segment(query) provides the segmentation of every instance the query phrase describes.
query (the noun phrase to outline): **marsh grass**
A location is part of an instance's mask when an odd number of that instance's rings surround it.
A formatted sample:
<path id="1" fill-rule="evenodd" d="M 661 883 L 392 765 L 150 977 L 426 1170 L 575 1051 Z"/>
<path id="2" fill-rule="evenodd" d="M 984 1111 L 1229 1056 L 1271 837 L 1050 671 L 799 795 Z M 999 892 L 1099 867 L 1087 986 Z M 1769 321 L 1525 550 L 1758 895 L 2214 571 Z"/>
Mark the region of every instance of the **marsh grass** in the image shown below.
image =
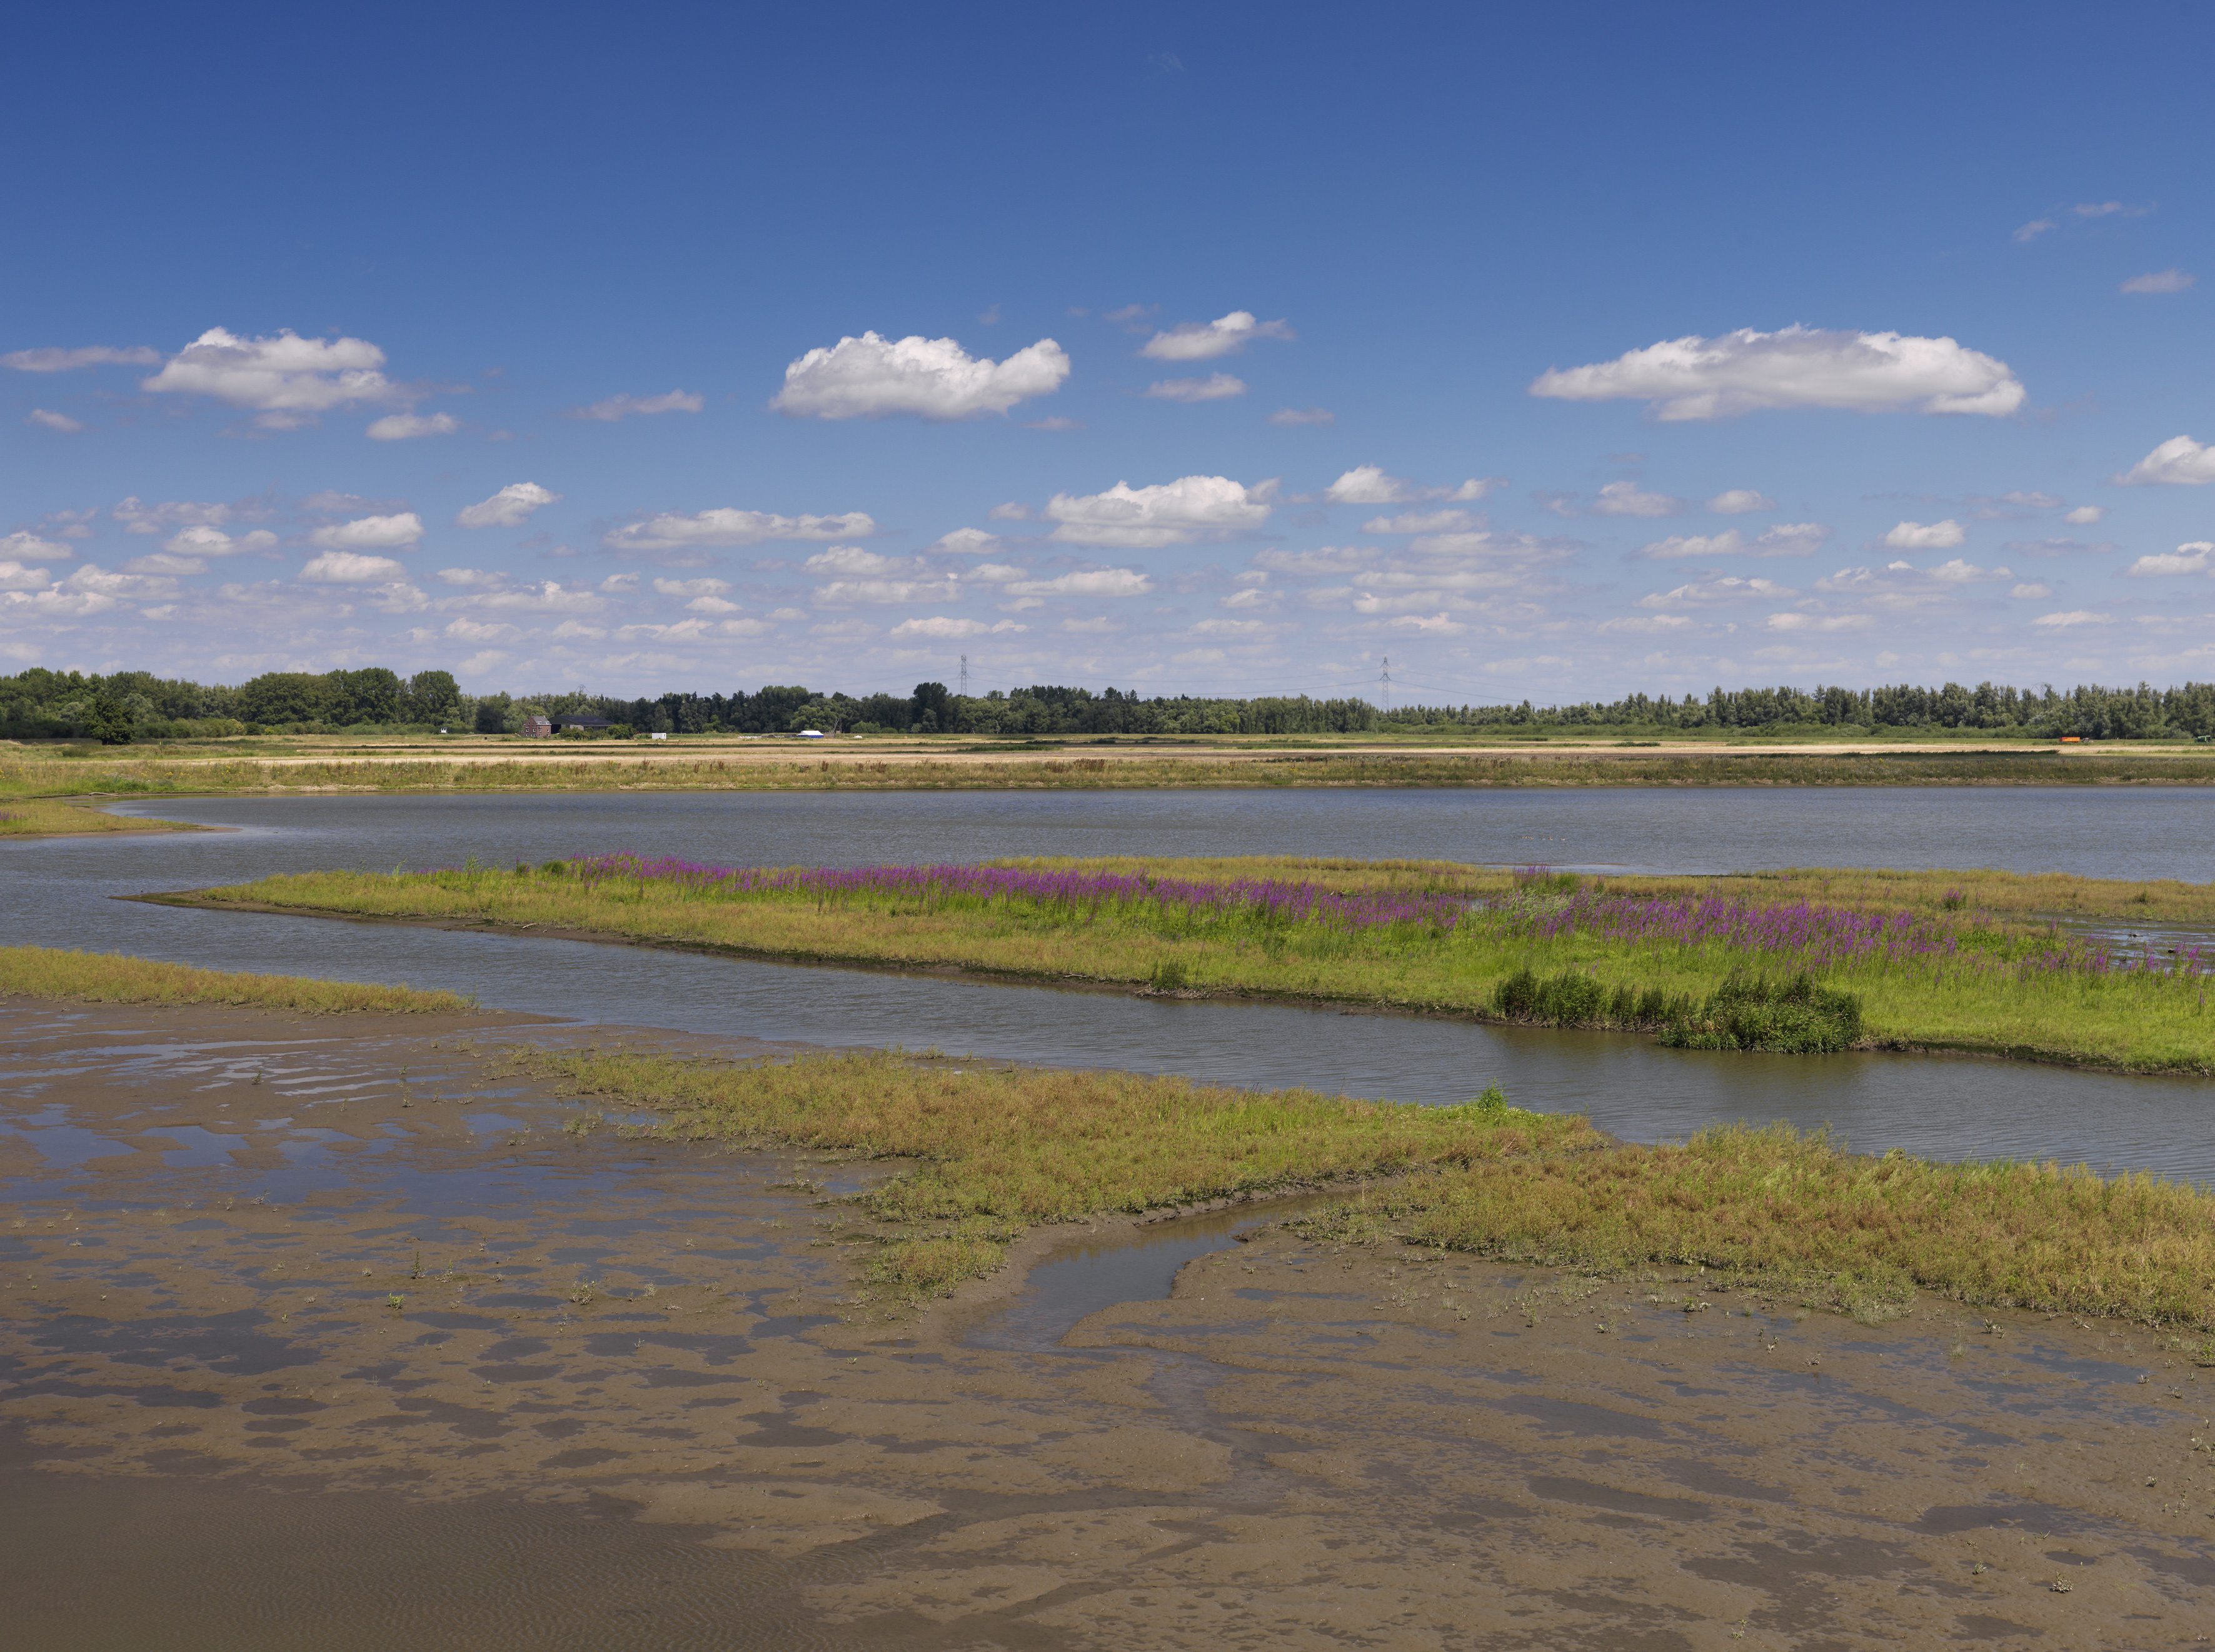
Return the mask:
<path id="1" fill-rule="evenodd" d="M 30 946 L 0 946 L 0 994 L 106 1003 L 217 1004 L 282 1008 L 319 1013 L 366 1012 L 394 1013 L 455 1013 L 476 1008 L 475 1000 L 450 992 L 291 976 L 211 970 L 125 956 Z"/>
<path id="2" fill-rule="evenodd" d="M 121 832 L 167 831 L 194 831 L 206 829 L 187 823 L 114 816 L 93 808 L 37 798 L 17 798 L 0 811 L 0 837 L 99 835 Z"/>
<path id="3" fill-rule="evenodd" d="M 1303 884 L 1318 895 L 1308 906 L 996 896 L 911 879 L 895 887 L 798 870 L 744 887 L 681 875 L 624 875 L 617 856 L 531 868 L 294 874 L 196 893 L 196 904 L 265 903 L 291 910 L 592 931 L 682 947 L 829 963 L 954 967 L 1020 978 L 1109 982 L 1162 992 L 1224 993 L 1643 1031 L 1697 1047 L 1829 1050 L 1845 1047 L 1937 1048 L 2142 1071 L 2215 1071 L 2215 1023 L 2206 1013 L 2205 972 L 2111 970 L 2037 915 L 2046 912 L 2192 918 L 2215 911 L 2211 887 L 2010 875 L 1801 871 L 1714 879 L 1609 878 L 1565 888 L 1562 877 L 1434 862 L 1315 860 L 997 862 L 1015 873 L 1081 873 L 1101 890 L 1143 874 L 1181 884 Z M 1722 925 L 1673 919 L 1616 932 L 1574 915 L 1642 907 L 1741 911 Z"/>
<path id="4" fill-rule="evenodd" d="M 518 1067 L 586 1098 L 608 1098 L 656 1115 L 645 1131 L 673 1138 L 789 1146 L 847 1157 L 910 1160 L 904 1171 L 844 1202 L 878 1227 L 853 1237 L 870 1245 L 867 1275 L 877 1288 L 899 1296 L 925 1295 L 997 1268 L 1007 1245 L 1030 1227 L 1113 1212 L 1135 1214 L 1437 1166 L 1598 1149 L 1604 1139 L 1584 1119 L 1514 1110 L 1495 1089 L 1458 1108 L 1357 1100 L 1304 1090 L 1250 1092 L 1130 1073 L 948 1066 L 893 1052 L 842 1054 L 752 1066 L 627 1051 L 560 1052 L 518 1047 L 511 1053 Z"/>
<path id="5" fill-rule="evenodd" d="M 1706 1268 L 1729 1280 L 1874 1321 L 1904 1312 L 1917 1289 L 1968 1305 L 2109 1315 L 2203 1331 L 2215 1325 L 2215 1197 L 2206 1189 L 2144 1175 L 2105 1179 L 2083 1168 L 2011 1162 L 1943 1164 L 1905 1156 L 1856 1157 L 1825 1135 L 1776 1127 L 1715 1127 L 1678 1146 L 1617 1146 L 1598 1153 L 1472 1162 L 1363 1193 L 1290 1224 L 1310 1237 L 1353 1242 L 1393 1241 L 1601 1273 L 1655 1265 Z"/>

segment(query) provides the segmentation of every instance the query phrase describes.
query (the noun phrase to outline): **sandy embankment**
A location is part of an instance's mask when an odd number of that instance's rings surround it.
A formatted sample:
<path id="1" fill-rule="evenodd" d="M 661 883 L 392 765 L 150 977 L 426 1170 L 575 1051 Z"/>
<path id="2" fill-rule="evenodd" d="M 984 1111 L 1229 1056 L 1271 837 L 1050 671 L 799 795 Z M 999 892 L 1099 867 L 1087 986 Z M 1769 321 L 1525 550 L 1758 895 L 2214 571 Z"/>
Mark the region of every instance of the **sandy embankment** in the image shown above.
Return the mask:
<path id="1" fill-rule="evenodd" d="M 705 1613 L 727 1645 L 862 1643 L 906 1647 L 1886 1647 L 1971 1638 L 1989 1645 L 2173 1647 L 2209 1630 L 2211 1381 L 2184 1354 L 2138 1328 L 1923 1305 L 1914 1318 L 1876 1329 L 1702 1292 L 1698 1278 L 1607 1285 L 1406 1253 L 1337 1253 L 1274 1232 L 1187 1265 L 1170 1296 L 1095 1312 L 1059 1345 L 991 1331 L 1015 1277 L 916 1317 L 856 1305 L 837 1210 L 784 1184 L 814 1178 L 832 1192 L 890 1169 L 562 1134 L 568 1105 L 463 1044 L 584 1036 L 514 1018 L 311 1018 L 221 1009 L 84 1009 L 0 1003 L 7 1123 L 0 1140 L 0 1343 L 9 1582 L 28 1633 L 67 1623 L 74 1646 L 126 1646 L 203 1609 L 236 1647 L 294 1643 L 334 1563 L 353 1591 L 343 1626 L 316 1619 L 323 1646 L 384 1645 L 402 1624 L 417 1646 L 460 1645 L 494 1613 L 559 1610 L 605 1647 L 678 1645 L 671 1613 Z M 349 1556 L 437 1551 L 462 1578 L 539 1579 L 518 1599 Z M 1040 1238 L 1026 1249 L 1175 1234 L 1117 1221 Z M 678 1583 L 641 1595 L 638 1569 Z M 336 1562 L 301 1558 L 310 1531 Z"/>

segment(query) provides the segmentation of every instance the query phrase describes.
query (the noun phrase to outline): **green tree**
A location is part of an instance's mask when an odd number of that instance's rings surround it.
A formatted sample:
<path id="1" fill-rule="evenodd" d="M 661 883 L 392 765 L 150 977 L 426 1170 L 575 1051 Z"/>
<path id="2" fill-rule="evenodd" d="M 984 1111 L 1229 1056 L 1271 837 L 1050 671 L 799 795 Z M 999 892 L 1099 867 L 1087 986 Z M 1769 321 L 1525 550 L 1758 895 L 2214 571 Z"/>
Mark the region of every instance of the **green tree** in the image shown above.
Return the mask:
<path id="1" fill-rule="evenodd" d="M 132 740 L 134 722 L 130 707 L 121 698 L 112 694 L 102 693 L 95 699 L 88 721 L 89 731 L 104 744 L 128 743 Z"/>
<path id="2" fill-rule="evenodd" d="M 445 670 L 426 670 L 418 672 L 408 681 L 402 706 L 406 721 L 427 725 L 450 724 L 457 718 L 460 707 L 460 690 L 455 678 Z"/>

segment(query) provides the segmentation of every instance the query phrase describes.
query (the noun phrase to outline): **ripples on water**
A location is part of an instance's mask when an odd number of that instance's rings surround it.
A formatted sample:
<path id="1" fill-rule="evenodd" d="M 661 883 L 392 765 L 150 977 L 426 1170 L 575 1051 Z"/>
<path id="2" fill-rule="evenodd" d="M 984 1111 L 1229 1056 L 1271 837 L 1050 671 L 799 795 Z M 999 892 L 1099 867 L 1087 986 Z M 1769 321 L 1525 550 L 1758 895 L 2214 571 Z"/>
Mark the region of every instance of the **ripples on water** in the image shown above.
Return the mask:
<path id="1" fill-rule="evenodd" d="M 1532 792 L 1168 792 L 465 796 L 147 800 L 125 811 L 237 829 L 190 835 L 41 841 L 0 845 L 12 940 L 125 951 L 196 964 L 459 988 L 494 1006 L 824 1044 L 930 1046 L 1009 1059 L 1162 1071 L 1255 1087 L 1296 1085 L 1432 1102 L 1461 1101 L 1496 1080 L 1523 1105 L 1583 1112 L 1633 1140 L 1676 1137 L 1721 1119 L 1834 1126 L 1856 1147 L 1944 1157 L 2047 1157 L 2215 1180 L 2215 1084 L 2126 1078 L 1993 1062 L 1857 1054 L 1813 1058 L 1665 1050 L 1639 1038 L 1247 1005 L 1154 1000 L 874 972 L 773 965 L 580 943 L 153 907 L 103 896 L 240 881 L 280 871 L 531 860 L 618 847 L 741 865 L 969 861 L 999 854 L 1322 854 L 1711 872 L 1799 865 L 1979 867 L 2201 881 L 2215 876 L 2201 792 L 2083 787 Z"/>

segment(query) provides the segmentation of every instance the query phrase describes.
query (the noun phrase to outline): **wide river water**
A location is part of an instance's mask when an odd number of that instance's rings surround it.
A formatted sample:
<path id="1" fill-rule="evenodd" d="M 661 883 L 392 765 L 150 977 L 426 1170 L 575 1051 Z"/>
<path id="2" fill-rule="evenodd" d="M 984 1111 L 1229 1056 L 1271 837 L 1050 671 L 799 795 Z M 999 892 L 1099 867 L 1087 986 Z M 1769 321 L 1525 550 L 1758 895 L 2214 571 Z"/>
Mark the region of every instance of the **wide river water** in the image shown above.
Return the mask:
<path id="1" fill-rule="evenodd" d="M 2215 878 L 2214 800 L 2200 789 L 2065 788 L 1159 792 L 638 794 L 176 799 L 121 805 L 119 811 L 234 829 L 217 833 L 0 842 L 0 934 L 15 942 L 120 951 L 200 965 L 455 988 L 494 1006 L 607 1022 L 840 1045 L 902 1045 L 1028 1061 L 1163 1071 L 1255 1087 L 1294 1085 L 1430 1102 L 1459 1101 L 1497 1080 L 1519 1105 L 1580 1112 L 1631 1140 L 1676 1138 L 1720 1119 L 1832 1126 L 1856 1148 L 1953 1158 L 2038 1157 L 2215 1181 L 2215 1082 L 2087 1074 L 2013 1063 L 1863 1054 L 1813 1058 L 1671 1051 L 1632 1037 L 968 982 L 930 976 L 759 964 L 585 943 L 156 907 L 107 896 L 239 882 L 278 871 L 511 863 L 623 848 L 729 865 L 948 862 L 1015 854 L 1213 855 L 1285 853 L 1708 872 L 1797 866 L 1985 866 L 2118 878 Z"/>

